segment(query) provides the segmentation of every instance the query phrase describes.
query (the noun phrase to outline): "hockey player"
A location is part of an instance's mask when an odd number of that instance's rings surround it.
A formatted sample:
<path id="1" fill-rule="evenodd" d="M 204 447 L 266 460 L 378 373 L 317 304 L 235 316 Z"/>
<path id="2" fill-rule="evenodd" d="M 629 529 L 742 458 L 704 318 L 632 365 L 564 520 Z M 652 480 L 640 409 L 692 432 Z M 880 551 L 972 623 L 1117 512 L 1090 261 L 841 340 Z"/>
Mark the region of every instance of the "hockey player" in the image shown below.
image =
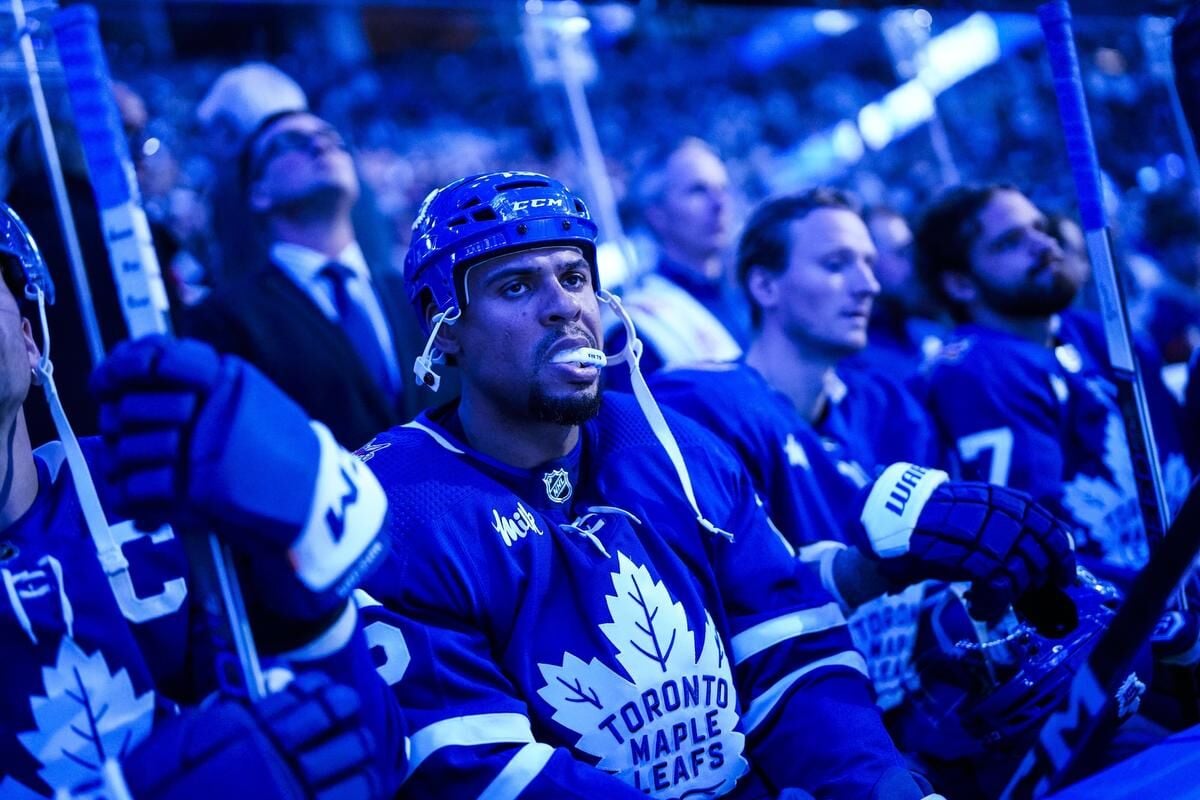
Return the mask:
<path id="1" fill-rule="evenodd" d="M 1131 458 L 1104 354 L 1103 333 L 1095 319 L 1081 313 L 1062 314 L 1080 289 L 1078 272 L 1065 267 L 1060 246 L 1047 232 L 1045 216 L 1018 190 L 1006 185 L 955 187 L 933 204 L 916 231 L 918 270 L 931 289 L 940 293 L 961 323 L 954 338 L 933 364 L 928 378 L 929 404 L 945 446 L 957 456 L 963 476 L 1026 490 L 1072 524 L 1081 557 L 1096 574 L 1122 584 L 1147 559 L 1147 539 L 1141 521 Z M 1183 497 L 1189 483 L 1171 402 L 1154 369 L 1143 369 L 1168 496 L 1175 502 Z"/>
<path id="2" fill-rule="evenodd" d="M 628 346 L 616 360 L 628 360 L 636 397 L 600 393 L 599 302 L 618 304 L 595 284 L 595 227 L 582 201 L 557 181 L 534 173 L 495 173 L 459 180 L 431 194 L 422 206 L 405 266 L 411 300 L 430 332 L 427 354 L 416 366 L 421 381 L 435 387 L 438 357 L 454 360 L 462 378 L 462 399 L 377 437 L 359 452 L 384 483 L 397 528 L 394 554 L 366 588 L 382 605 L 364 609 L 375 625 L 395 627 L 387 663 L 413 735 L 407 789 L 414 795 L 671 797 L 726 794 L 738 783 L 739 796 L 774 796 L 795 788 L 823 798 L 918 797 L 922 794 L 884 732 L 839 607 L 771 529 L 742 466 L 723 444 L 684 419 L 659 412 L 636 365 L 640 345 L 626 316 Z M 914 472 L 893 486 L 907 512 L 899 530 L 887 524 L 886 491 L 875 499 L 869 525 L 902 570 L 908 536 L 935 483 Z"/>
<path id="3" fill-rule="evenodd" d="M 384 546 L 378 534 L 386 505 L 377 482 L 263 377 L 196 344 L 178 350 L 163 340 L 126 346 L 101 368 L 97 380 L 111 450 L 94 440 L 77 441 L 64 424 L 62 440 L 32 451 L 22 408 L 32 382 L 42 383 L 61 421 L 48 358 L 48 331 L 39 352 L 30 321 L 54 292 L 36 246 L 11 208 L 0 206 L 0 425 L 6 445 L 0 455 L 0 680 L 0 796 L 8 800 L 43 797 L 201 798 L 234 788 L 264 800 L 333 790 L 364 798 L 388 793 L 401 736 L 398 713 L 375 674 L 347 592 Z M 244 553 L 248 577 L 270 582 L 270 592 L 252 593 L 261 645 L 302 676 L 265 701 L 251 704 L 227 699 L 178 715 L 218 686 L 213 648 L 194 625 L 198 599 L 189 584 L 187 558 L 175 532 L 159 524 L 177 508 L 224 536 Z M 348 511 L 358 532 L 335 544 L 324 519 L 347 504 L 345 492 L 357 492 L 363 501 Z M 249 491 L 251 453 L 256 467 L 279 483 L 257 497 Z M 140 380 L 156 373 L 162 377 L 149 391 Z M 280 432 L 291 437 L 285 449 L 274 445 Z M 137 530 L 129 514 L 153 532 Z"/>
<path id="4" fill-rule="evenodd" d="M 897 211 L 887 206 L 878 205 L 864 209 L 862 215 L 877 251 L 873 272 L 881 288 L 870 316 L 868 345 L 851 359 L 854 366 L 882 371 L 906 382 L 940 347 L 945 334 L 945 323 L 939 319 L 941 314 L 914 273 L 912 257 L 913 235 L 907 220 Z"/>
<path id="5" fill-rule="evenodd" d="M 756 324 L 744 361 L 657 372 L 651 381 L 657 397 L 696 420 L 736 449 L 772 519 L 803 559 L 820 562 L 822 580 L 845 609 L 856 645 L 866 656 L 880 706 L 887 711 L 899 705 L 916 682 L 912 653 L 924 590 L 922 583 L 909 584 L 915 574 L 885 576 L 857 521 L 862 485 L 889 465 L 870 460 L 873 447 L 842 447 L 831 437 L 822 437 L 813 426 L 822 405 L 828 406 L 829 376 L 840 359 L 864 347 L 872 297 L 877 288 L 872 271 L 876 250 L 865 223 L 845 194 L 820 187 L 766 201 L 752 213 L 738 247 L 736 266 Z M 925 552 L 927 575 L 948 579 L 985 581 L 999 565 L 963 557 L 974 549 L 1002 554 L 1011 547 L 1008 579 L 1012 587 L 989 608 L 973 608 L 980 617 L 996 618 L 1009 600 L 1048 579 L 1063 583 L 1071 577 L 1070 545 L 1065 532 L 1051 517 L 1012 492 L 980 485 L 943 483 L 929 501 L 979 507 L 995 507 L 986 525 L 956 531 L 964 538 L 951 547 L 948 541 Z M 1024 524 L 1033 536 L 1024 541 L 1004 542 L 1015 524 Z"/>

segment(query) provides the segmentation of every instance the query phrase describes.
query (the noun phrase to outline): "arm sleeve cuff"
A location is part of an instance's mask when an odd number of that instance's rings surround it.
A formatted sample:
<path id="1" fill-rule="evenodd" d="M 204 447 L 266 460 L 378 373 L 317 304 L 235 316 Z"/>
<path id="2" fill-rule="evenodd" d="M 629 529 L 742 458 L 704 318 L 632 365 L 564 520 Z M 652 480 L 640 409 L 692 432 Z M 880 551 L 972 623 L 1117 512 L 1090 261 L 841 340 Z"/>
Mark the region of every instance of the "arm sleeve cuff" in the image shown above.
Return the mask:
<path id="1" fill-rule="evenodd" d="M 900 462 L 890 465 L 875 482 L 863 507 L 860 519 L 873 549 L 880 558 L 900 557 L 908 552 L 910 540 L 922 510 L 936 488 L 948 480 L 948 475 L 940 470 L 924 468 L 909 463 Z"/>
<path id="2" fill-rule="evenodd" d="M 289 550 L 289 557 L 301 582 L 315 592 L 323 592 L 333 588 L 343 595 L 342 587 L 356 585 L 362 571 L 384 550 L 380 535 L 387 509 L 386 495 L 372 472 L 355 456 L 338 445 L 327 428 L 318 422 L 310 422 L 320 444 L 320 464 L 307 523 Z"/>

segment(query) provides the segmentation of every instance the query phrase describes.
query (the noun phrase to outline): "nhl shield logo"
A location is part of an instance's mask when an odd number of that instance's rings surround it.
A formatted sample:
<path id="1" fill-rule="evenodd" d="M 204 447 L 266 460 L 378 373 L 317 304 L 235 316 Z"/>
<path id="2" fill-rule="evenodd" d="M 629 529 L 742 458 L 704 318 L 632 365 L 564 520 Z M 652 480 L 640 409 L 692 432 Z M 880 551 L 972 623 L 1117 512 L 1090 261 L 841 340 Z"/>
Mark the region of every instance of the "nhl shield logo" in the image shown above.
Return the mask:
<path id="1" fill-rule="evenodd" d="M 572 495 L 573 490 L 568 473 L 565 469 L 559 468 L 543 474 L 543 479 L 548 497 L 552 501 L 560 504 L 566 502 Z"/>

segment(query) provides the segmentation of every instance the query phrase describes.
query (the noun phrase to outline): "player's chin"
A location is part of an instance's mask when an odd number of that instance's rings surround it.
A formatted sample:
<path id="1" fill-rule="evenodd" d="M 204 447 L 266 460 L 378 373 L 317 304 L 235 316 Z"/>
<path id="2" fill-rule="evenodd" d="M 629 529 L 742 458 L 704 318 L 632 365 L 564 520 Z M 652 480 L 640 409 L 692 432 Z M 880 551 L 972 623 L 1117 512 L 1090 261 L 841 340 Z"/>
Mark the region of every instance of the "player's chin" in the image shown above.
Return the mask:
<path id="1" fill-rule="evenodd" d="M 544 386 L 535 387 L 530 399 L 530 407 L 535 418 L 543 421 L 566 425 L 579 425 L 595 416 L 600 406 L 600 388 L 598 383 L 590 387 L 584 387 L 573 390 L 554 389 Z"/>
<path id="2" fill-rule="evenodd" d="M 833 342 L 834 347 L 848 354 L 856 353 L 866 347 L 868 343 L 868 333 L 866 323 L 854 324 Z"/>

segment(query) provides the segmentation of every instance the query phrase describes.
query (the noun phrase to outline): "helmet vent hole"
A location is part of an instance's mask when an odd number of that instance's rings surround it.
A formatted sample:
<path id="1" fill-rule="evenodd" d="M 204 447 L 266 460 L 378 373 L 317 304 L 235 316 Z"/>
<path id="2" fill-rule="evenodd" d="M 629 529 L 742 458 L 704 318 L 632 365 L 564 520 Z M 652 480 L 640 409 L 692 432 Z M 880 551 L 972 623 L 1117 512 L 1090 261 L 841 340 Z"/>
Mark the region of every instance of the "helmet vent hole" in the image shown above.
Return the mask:
<path id="1" fill-rule="evenodd" d="M 464 209 L 469 208 L 480 204 L 482 201 L 480 197 L 476 195 L 469 198 L 460 204 L 459 208 Z"/>
<path id="2" fill-rule="evenodd" d="M 474 220 L 478 222 L 493 220 L 497 220 L 499 215 L 489 206 L 485 206 L 472 212 L 470 216 Z"/>
<path id="3" fill-rule="evenodd" d="M 458 227 L 467 223 L 467 217 L 464 215 L 460 215 L 446 222 L 447 227 L 453 228 Z"/>
<path id="4" fill-rule="evenodd" d="M 495 190 L 498 193 L 525 188 L 543 188 L 550 185 L 545 181 L 529 180 L 519 180 L 498 185 Z"/>
<path id="5" fill-rule="evenodd" d="M 519 224 L 516 229 L 518 234 L 523 234 L 527 233 L 528 227 L 523 223 Z"/>

